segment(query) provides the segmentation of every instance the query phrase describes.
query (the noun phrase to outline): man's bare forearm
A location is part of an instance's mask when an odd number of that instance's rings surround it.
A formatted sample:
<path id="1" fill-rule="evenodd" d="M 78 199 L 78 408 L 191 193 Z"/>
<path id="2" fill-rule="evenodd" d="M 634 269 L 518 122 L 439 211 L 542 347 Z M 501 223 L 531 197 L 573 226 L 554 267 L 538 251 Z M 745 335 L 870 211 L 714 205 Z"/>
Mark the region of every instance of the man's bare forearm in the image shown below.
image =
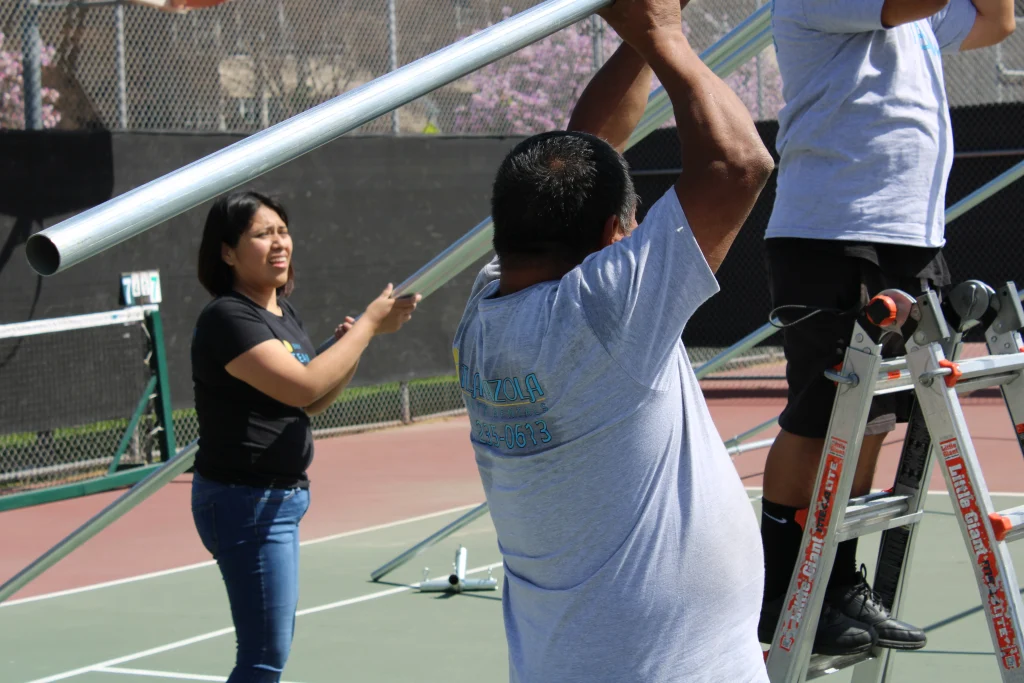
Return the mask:
<path id="1" fill-rule="evenodd" d="M 644 112 L 650 91 L 653 72 L 640 55 L 628 43 L 623 43 L 595 75 L 582 94 L 574 109 L 568 125 L 568 130 L 587 132 L 602 138 L 621 153 Z"/>
<path id="2" fill-rule="evenodd" d="M 970 0 L 979 14 L 994 21 L 1010 26 L 1014 26 L 1015 8 L 1013 0 Z"/>
<path id="3" fill-rule="evenodd" d="M 961 50 L 969 50 L 987 47 L 1000 43 L 1015 31 L 1015 9 L 1013 0 L 971 0 L 977 12 L 977 17 L 975 23 L 970 32 L 961 45 Z"/>
<path id="4" fill-rule="evenodd" d="M 687 168 L 706 167 L 716 163 L 747 159 L 751 153 L 762 156 L 766 151 L 747 108 L 731 89 L 705 65 L 691 48 L 680 31 L 653 38 L 646 58 L 661 81 L 673 105 L 682 151 L 682 167 Z"/>

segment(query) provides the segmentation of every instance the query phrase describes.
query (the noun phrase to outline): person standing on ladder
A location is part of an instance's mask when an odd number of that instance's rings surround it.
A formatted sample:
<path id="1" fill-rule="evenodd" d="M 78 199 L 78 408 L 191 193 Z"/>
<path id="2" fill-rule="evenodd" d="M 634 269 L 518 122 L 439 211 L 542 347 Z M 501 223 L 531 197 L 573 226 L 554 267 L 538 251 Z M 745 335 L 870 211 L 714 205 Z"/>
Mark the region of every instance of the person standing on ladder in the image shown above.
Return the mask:
<path id="1" fill-rule="evenodd" d="M 565 131 L 542 132 L 516 145 L 497 171 L 491 200 L 496 258 L 480 272 L 453 341 L 453 354 L 471 424 L 470 437 L 504 562 L 503 606 L 511 682 L 666 683 L 670 681 L 768 683 L 756 629 L 762 586 L 761 553 L 756 516 L 709 413 L 680 337 L 690 316 L 719 289 L 715 274 L 775 165 L 742 101 L 695 54 L 682 32 L 679 0 L 618 0 L 603 15 L 625 41 L 587 86 Z M 636 227 L 636 196 L 622 151 L 646 106 L 653 70 L 663 85 L 675 110 L 683 171 Z"/>
<path id="2" fill-rule="evenodd" d="M 836 390 L 822 372 L 842 363 L 856 313 L 877 291 L 894 286 L 915 295 L 928 288 L 940 290 L 951 282 L 943 255 L 945 190 L 953 156 L 953 142 L 940 53 L 981 48 L 999 43 L 1014 31 L 1014 0 L 773 0 L 773 32 L 786 105 L 780 113 L 777 146 L 780 158 L 776 199 L 765 237 L 772 303 L 783 322 L 789 399 L 778 420 L 781 430 L 768 455 L 765 468 L 761 531 L 765 560 L 765 586 L 759 633 L 762 643 L 771 642 L 797 558 Z M 874 595 L 856 558 L 856 538 L 840 543 L 815 639 L 814 652 L 829 655 L 854 654 L 878 646 L 916 650 L 927 643 L 922 630 L 892 618 Z M 869 494 L 879 450 L 886 435 L 909 417 L 910 403 L 888 395 L 873 400 L 853 486 L 853 496 Z M 885 357 L 906 353 L 898 338 L 882 349 Z"/>

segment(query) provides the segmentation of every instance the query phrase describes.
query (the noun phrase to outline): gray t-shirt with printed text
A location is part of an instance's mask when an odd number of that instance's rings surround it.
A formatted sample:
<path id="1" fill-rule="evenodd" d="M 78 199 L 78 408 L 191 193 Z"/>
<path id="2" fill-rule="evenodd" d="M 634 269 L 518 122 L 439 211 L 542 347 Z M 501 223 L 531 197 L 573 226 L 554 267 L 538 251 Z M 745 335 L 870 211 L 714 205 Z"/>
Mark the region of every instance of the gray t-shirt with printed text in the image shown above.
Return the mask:
<path id="1" fill-rule="evenodd" d="M 756 632 L 763 584 L 763 560 L 757 521 L 745 491 L 712 420 L 680 338 L 692 313 L 719 289 L 688 225 L 673 188 L 651 208 L 644 222 L 627 238 L 592 255 L 562 278 L 498 297 L 497 267 L 493 262 L 481 272 L 455 337 L 453 351 L 470 420 L 470 437 L 504 562 L 503 608 L 512 683 L 747 683 L 768 681 Z"/>

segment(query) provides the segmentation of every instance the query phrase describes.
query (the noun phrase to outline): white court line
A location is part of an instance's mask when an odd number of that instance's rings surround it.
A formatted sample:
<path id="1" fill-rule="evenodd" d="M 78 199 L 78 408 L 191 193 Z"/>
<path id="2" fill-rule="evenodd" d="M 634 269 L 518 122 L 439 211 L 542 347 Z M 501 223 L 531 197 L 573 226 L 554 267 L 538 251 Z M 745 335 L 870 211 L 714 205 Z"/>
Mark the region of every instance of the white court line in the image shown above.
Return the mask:
<path id="1" fill-rule="evenodd" d="M 228 627 L 175 642 L 73 670 L 30 681 L 27 683 L 51 683 L 104 669 L 201 642 L 234 632 L 234 627 Z M 360 596 L 295 612 L 297 617 L 364 602 L 408 591 L 419 587 L 419 582 Z M 502 566 L 502 561 L 467 570 L 466 574 L 475 574 Z M 435 578 L 447 578 L 446 574 Z"/>
<path id="2" fill-rule="evenodd" d="M 0 603 L 0 609 L 21 604 L 101 589 L 169 575 L 215 565 L 213 560 L 202 562 L 159 571 L 66 590 L 8 601 Z M 357 535 L 382 530 L 467 510 L 480 506 L 476 503 L 400 520 L 300 542 L 300 546 L 307 546 Z"/>
<path id="3" fill-rule="evenodd" d="M 94 672 L 119 674 L 168 679 L 199 681 L 210 681 L 223 683 L 228 679 L 225 677 L 182 673 L 140 669 L 136 669 L 113 667 L 106 667 L 99 669 Z M 285 680 L 280 683 L 290 683 Z"/>

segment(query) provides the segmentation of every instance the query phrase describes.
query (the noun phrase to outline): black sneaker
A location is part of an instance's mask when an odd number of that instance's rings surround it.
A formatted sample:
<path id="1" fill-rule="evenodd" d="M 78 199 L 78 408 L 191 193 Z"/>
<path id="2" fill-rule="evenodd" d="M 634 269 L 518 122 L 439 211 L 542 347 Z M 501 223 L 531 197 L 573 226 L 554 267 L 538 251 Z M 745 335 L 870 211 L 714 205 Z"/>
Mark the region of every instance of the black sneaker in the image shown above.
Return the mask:
<path id="1" fill-rule="evenodd" d="M 926 635 L 921 629 L 893 618 L 881 603 L 881 599 L 866 582 L 866 567 L 862 564 L 857 579 L 852 585 L 836 589 L 826 596 L 826 603 L 830 603 L 835 610 L 871 626 L 877 634 L 878 646 L 901 650 L 915 650 L 925 647 L 927 640 Z"/>
<path id="2" fill-rule="evenodd" d="M 825 602 L 818 623 L 812 653 L 831 656 L 838 656 L 863 653 L 871 649 L 876 642 L 876 635 L 872 627 L 847 616 Z M 763 603 L 758 628 L 759 642 L 772 645 L 775 629 L 781 614 L 786 595 Z"/>

